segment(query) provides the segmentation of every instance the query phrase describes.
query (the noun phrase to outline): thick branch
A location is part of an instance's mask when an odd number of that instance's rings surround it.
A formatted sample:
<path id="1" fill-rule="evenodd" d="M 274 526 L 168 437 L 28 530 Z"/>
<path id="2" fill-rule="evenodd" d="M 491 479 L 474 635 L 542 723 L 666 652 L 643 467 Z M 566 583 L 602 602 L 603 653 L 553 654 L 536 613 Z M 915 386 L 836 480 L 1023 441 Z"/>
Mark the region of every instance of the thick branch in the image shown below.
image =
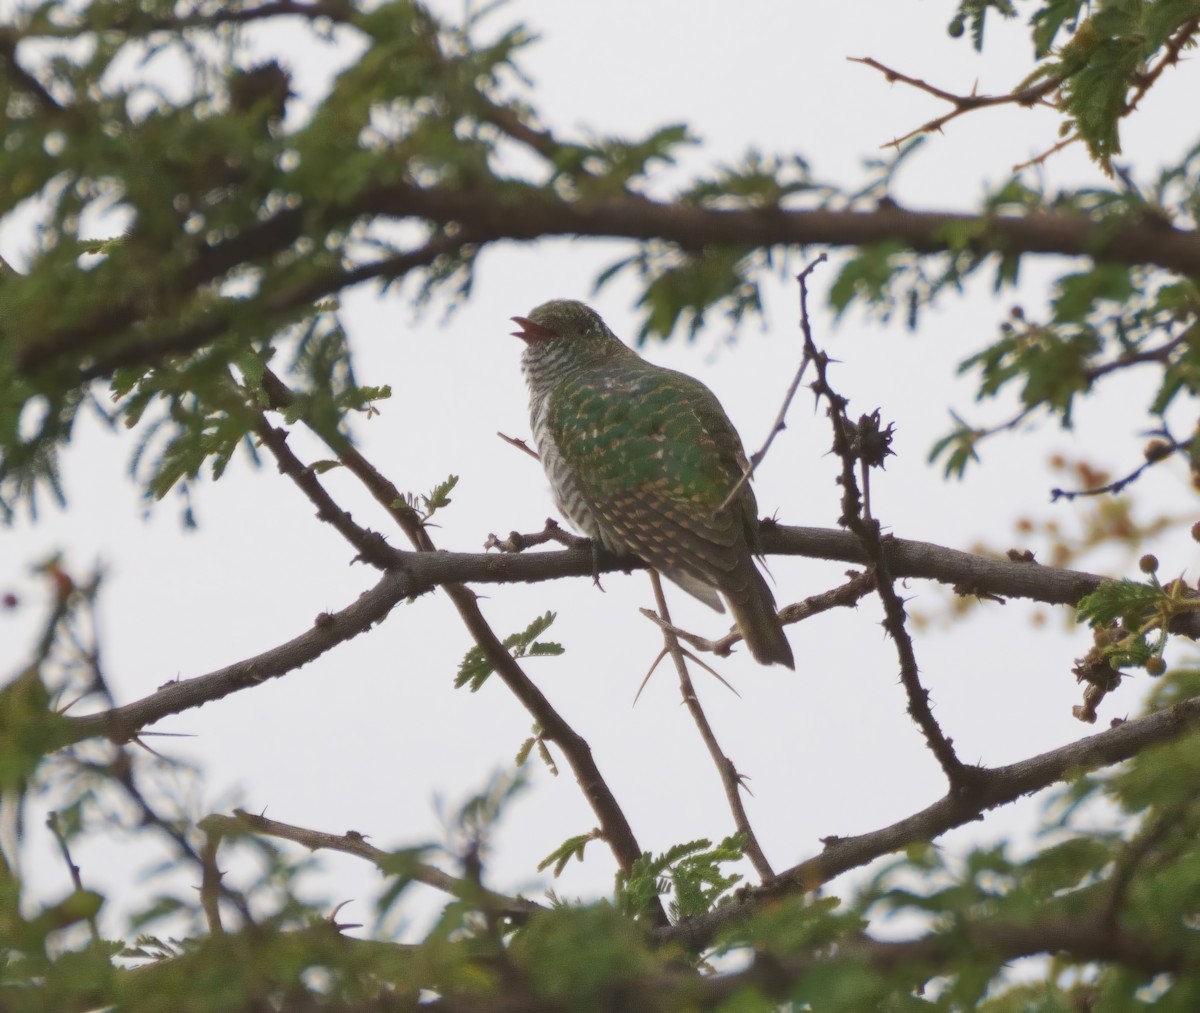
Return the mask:
<path id="1" fill-rule="evenodd" d="M 1042 917 L 1028 923 L 997 921 L 956 925 L 954 930 L 905 941 L 882 941 L 867 937 L 839 942 L 835 956 L 803 954 L 776 959 L 759 957 L 749 968 L 735 974 L 715 977 L 704 981 L 701 1008 L 719 1008 L 749 987 L 780 1000 L 788 999 L 791 987 L 827 967 L 831 960 L 866 967 L 881 975 L 901 968 L 925 970 L 930 976 L 961 966 L 966 953 L 978 954 L 985 960 L 998 964 L 1028 956 L 1061 954 L 1078 963 L 1109 962 L 1136 970 L 1147 977 L 1185 971 L 1195 960 L 1195 947 L 1149 934 L 1110 928 L 1096 919 Z"/>
<path id="2" fill-rule="evenodd" d="M 288 673 L 312 661 L 337 645 L 365 631 L 385 617 L 395 605 L 412 596 L 407 573 L 394 571 L 383 575 L 376 585 L 343 610 L 319 615 L 310 629 L 283 644 L 257 655 L 202 676 L 165 683 L 152 695 L 129 704 L 86 716 L 63 718 L 67 743 L 104 735 L 115 742 L 128 742 L 140 730 L 166 717 L 204 704 Z"/>
<path id="3" fill-rule="evenodd" d="M 502 200 L 491 189 L 459 190 L 394 184 L 363 192 L 356 200 L 357 211 L 404 217 L 418 216 L 439 222 L 455 221 L 500 238 L 528 240 L 555 235 L 667 240 L 691 251 L 711 245 L 747 246 L 800 245 L 863 246 L 896 239 L 916 253 L 936 253 L 958 248 L 956 236 L 975 235 L 971 248 L 981 252 L 1075 255 L 1122 263 L 1155 265 L 1187 275 L 1200 276 L 1200 236 L 1195 231 L 1178 229 L 1158 219 L 1147 218 L 1115 228 L 1111 222 L 1097 222 L 1075 213 L 1049 211 L 1020 216 L 990 216 L 912 211 L 889 203 L 870 210 L 753 208 L 722 209 L 658 202 L 634 195 L 567 202 L 536 188 L 513 184 Z"/>
<path id="4" fill-rule="evenodd" d="M 310 630 L 279 646 L 206 675 L 166 683 L 153 696 L 93 715 L 64 718 L 71 742 L 99 735 L 126 742 L 140 730 L 170 715 L 201 705 L 299 668 L 381 620 L 399 601 L 424 594 L 444 584 L 529 582 L 568 577 L 592 577 L 593 553 L 585 549 L 515 554 L 411 552 L 396 550 L 402 566 L 385 574 L 373 588 L 340 612 L 320 615 Z M 893 578 L 927 578 L 955 586 L 960 593 L 1025 598 L 1052 604 L 1073 604 L 1107 578 L 1095 574 L 988 557 L 912 540 L 886 539 L 883 544 Z M 844 531 L 767 524 L 761 536 L 767 554 L 796 555 L 858 563 L 868 562 L 856 537 Z M 1174 632 L 1196 638 L 1200 619 L 1186 615 Z M 605 573 L 640 566 L 636 560 L 599 561 Z"/>
<path id="5" fill-rule="evenodd" d="M 961 594 L 1023 598 L 1054 604 L 1074 604 L 1108 578 L 1095 574 L 985 556 L 914 540 L 885 537 L 882 544 L 893 578 L 928 578 L 954 587 Z M 415 582 L 428 588 L 449 580 L 477 583 L 522 582 L 593 575 L 593 555 L 588 548 L 513 554 L 447 552 L 420 558 L 402 552 L 404 564 Z M 850 533 L 834 529 L 783 526 L 772 522 L 763 522 L 760 537 L 765 555 L 800 556 L 866 565 L 869 561 L 859 541 Z M 614 572 L 643 567 L 635 558 L 600 558 L 598 565 L 601 572 Z"/>
<path id="6" fill-rule="evenodd" d="M 1040 212 L 1024 216 L 987 216 L 910 211 L 889 203 L 872 210 L 798 209 L 720 209 L 656 202 L 636 195 L 567 201 L 534 187 L 511 182 L 504 190 L 414 186 L 396 183 L 363 191 L 345 206 L 328 208 L 320 219 L 330 225 L 365 215 L 382 215 L 466 227 L 472 244 L 505 239 L 525 241 L 551 236 L 615 237 L 636 240 L 665 240 L 691 251 L 715 244 L 748 247 L 799 245 L 863 246 L 895 239 L 920 255 L 956 249 L 963 234 L 974 235 L 970 247 L 980 253 L 1077 255 L 1121 263 L 1153 265 L 1200 278 L 1200 236 L 1151 217 L 1119 226 L 1064 212 Z M 256 260 L 287 247 L 309 222 L 309 210 L 303 206 L 281 212 L 268 221 L 206 251 L 177 285 L 183 291 L 220 276 L 240 262 Z M 95 350 L 140 319 L 140 296 L 64 328 L 49 330 L 19 350 L 17 368 L 29 374 L 74 351 Z M 298 292 L 275 297 L 272 306 L 292 307 L 374 276 L 396 277 L 464 244 L 461 232 L 452 239 L 434 239 L 427 248 L 393 258 L 395 262 L 332 273 Z M 225 328 L 219 324 L 195 324 L 185 332 L 156 339 L 155 354 L 182 353 L 206 344 Z M 95 378 L 138 358 L 134 347 L 91 364 L 84 378 Z"/>
<path id="7" fill-rule="evenodd" d="M 1110 729 L 1006 767 L 978 768 L 967 790 L 954 790 L 923 810 L 889 826 L 857 836 L 826 838 L 821 853 L 781 873 L 774 883 L 744 892 L 742 904 L 730 905 L 707 916 L 661 931 L 658 936 L 684 939 L 688 945 L 703 950 L 722 926 L 745 918 L 749 911 L 779 895 L 812 891 L 841 874 L 917 842 L 932 841 L 949 830 L 979 819 L 986 812 L 1084 772 L 1125 761 L 1152 745 L 1179 738 L 1200 728 L 1200 698 L 1193 698 L 1145 717 L 1126 721 Z"/>
<path id="8" fill-rule="evenodd" d="M 799 985 L 804 999 L 820 991 L 810 983 L 863 975 L 888 975 L 904 972 L 914 986 L 941 973 L 951 973 L 971 956 L 997 966 L 1026 956 L 1063 955 L 1074 964 L 1113 963 L 1131 969 L 1148 980 L 1158 974 L 1186 974 L 1194 969 L 1197 953 L 1190 940 L 1171 939 L 1167 933 L 1112 929 L 1093 918 L 1042 917 L 1024 921 L 1005 920 L 959 921 L 953 928 L 911 940 L 887 941 L 860 935 L 820 949 L 801 947 L 781 954 L 761 949 L 747 967 L 736 972 L 698 977 L 689 969 L 669 965 L 656 967 L 623 981 L 620 989 L 597 990 L 588 1008 L 595 1013 L 654 1013 L 667 1009 L 711 1010 L 758 1008 L 764 998 L 790 1006 Z M 478 994 L 450 994 L 411 1009 L 439 1013 L 514 1013 L 518 1011 L 558 1012 L 576 1008 L 562 1002 L 547 1001 L 516 977 L 506 982 L 503 990 L 483 997 Z"/>

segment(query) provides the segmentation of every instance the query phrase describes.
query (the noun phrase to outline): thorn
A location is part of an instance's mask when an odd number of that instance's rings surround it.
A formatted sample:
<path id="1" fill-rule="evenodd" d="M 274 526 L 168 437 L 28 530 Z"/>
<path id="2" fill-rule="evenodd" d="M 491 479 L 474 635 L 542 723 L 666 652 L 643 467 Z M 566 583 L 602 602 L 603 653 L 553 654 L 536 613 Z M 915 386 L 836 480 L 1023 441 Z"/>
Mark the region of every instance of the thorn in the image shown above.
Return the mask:
<path id="1" fill-rule="evenodd" d="M 651 666 L 646 675 L 640 684 L 631 707 L 636 705 L 640 696 L 652 675 L 668 652 L 665 645 L 660 651 Z"/>
<path id="2" fill-rule="evenodd" d="M 740 698 L 740 693 L 724 678 L 713 668 L 690 651 L 680 645 L 678 646 L 683 656 L 690 659 L 699 665 L 712 675 L 736 696 Z"/>

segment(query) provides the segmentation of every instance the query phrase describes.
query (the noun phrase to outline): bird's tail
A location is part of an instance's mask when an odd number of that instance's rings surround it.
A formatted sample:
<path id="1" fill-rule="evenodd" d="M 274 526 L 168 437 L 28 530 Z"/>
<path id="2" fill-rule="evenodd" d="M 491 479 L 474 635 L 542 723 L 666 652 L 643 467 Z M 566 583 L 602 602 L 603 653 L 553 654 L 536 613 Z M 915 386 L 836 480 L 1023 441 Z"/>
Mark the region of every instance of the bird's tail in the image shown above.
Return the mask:
<path id="1" fill-rule="evenodd" d="M 739 629 L 753 657 L 762 664 L 781 664 L 794 671 L 795 666 L 793 654 L 776 611 L 774 597 L 769 586 L 756 566 L 750 564 L 753 578 L 745 601 L 739 603 L 729 598 L 729 606 Z"/>

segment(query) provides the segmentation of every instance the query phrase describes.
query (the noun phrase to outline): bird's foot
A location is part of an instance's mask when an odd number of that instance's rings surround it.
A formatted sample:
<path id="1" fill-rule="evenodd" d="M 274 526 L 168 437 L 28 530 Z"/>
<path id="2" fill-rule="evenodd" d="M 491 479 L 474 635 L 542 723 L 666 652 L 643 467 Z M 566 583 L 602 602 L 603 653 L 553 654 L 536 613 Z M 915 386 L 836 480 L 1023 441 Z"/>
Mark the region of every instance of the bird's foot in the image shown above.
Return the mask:
<path id="1" fill-rule="evenodd" d="M 592 576 L 594 586 L 602 592 L 605 592 L 600 580 L 601 558 L 602 548 L 598 539 L 590 539 L 590 544 L 592 559 Z"/>

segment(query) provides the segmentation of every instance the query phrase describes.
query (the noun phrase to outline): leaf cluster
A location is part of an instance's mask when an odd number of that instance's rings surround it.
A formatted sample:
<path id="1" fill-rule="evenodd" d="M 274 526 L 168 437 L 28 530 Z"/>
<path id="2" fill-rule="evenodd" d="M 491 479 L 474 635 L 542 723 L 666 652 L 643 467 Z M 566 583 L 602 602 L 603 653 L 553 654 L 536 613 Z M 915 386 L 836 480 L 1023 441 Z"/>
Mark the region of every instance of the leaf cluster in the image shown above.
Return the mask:
<path id="1" fill-rule="evenodd" d="M 734 835 L 724 839 L 715 846 L 707 838 L 676 845 L 659 855 L 644 854 L 628 873 L 620 873 L 617 879 L 616 902 L 619 910 L 634 917 L 643 916 L 651 911 L 651 901 L 662 895 L 671 894 L 670 911 L 674 918 L 691 918 L 707 913 L 728 899 L 729 892 L 742 878 L 740 874 L 723 871 L 721 866 L 740 861 L 744 855 L 745 835 Z"/>
<path id="2" fill-rule="evenodd" d="M 554 622 L 556 614 L 549 611 L 535 619 L 522 631 L 511 634 L 503 639 L 503 646 L 515 657 L 558 656 L 565 650 L 561 644 L 550 641 L 542 641 L 538 639 Z M 495 669 L 485 652 L 476 644 L 469 649 L 460 664 L 455 681 L 455 688 L 469 686 L 472 692 L 477 691 Z"/>
<path id="3" fill-rule="evenodd" d="M 1036 413 L 1056 419 L 1063 428 L 1073 428 L 1073 410 L 1079 397 L 1091 394 L 1109 377 L 1130 369 L 1148 367 L 1158 373 L 1158 384 L 1144 410 L 1157 424 L 1157 431 L 1168 432 L 1167 413 L 1175 406 L 1200 394 L 1200 326 L 1200 291 L 1194 279 L 1162 277 L 1161 273 L 1138 267 L 1103 262 L 1058 277 L 1047 317 L 1036 320 L 1019 305 L 1012 308 L 995 341 L 961 361 L 958 371 L 978 377 L 978 401 L 992 400 L 1014 391 L 1019 409 L 1011 421 L 991 428 L 979 427 L 954 414 L 955 428 L 932 448 L 930 460 L 942 459 L 947 475 L 961 476 L 969 463 L 977 460 L 978 443 Z M 1135 193 L 1119 199 L 1097 197 L 1092 207 L 1114 222 L 1146 213 L 1146 198 Z M 1184 162 L 1165 171 L 1155 192 L 1155 206 L 1163 207 L 1181 177 L 1195 176 L 1198 152 L 1192 152 Z M 1178 219 L 1194 213 L 1186 201 L 1169 201 L 1172 215 Z"/>

